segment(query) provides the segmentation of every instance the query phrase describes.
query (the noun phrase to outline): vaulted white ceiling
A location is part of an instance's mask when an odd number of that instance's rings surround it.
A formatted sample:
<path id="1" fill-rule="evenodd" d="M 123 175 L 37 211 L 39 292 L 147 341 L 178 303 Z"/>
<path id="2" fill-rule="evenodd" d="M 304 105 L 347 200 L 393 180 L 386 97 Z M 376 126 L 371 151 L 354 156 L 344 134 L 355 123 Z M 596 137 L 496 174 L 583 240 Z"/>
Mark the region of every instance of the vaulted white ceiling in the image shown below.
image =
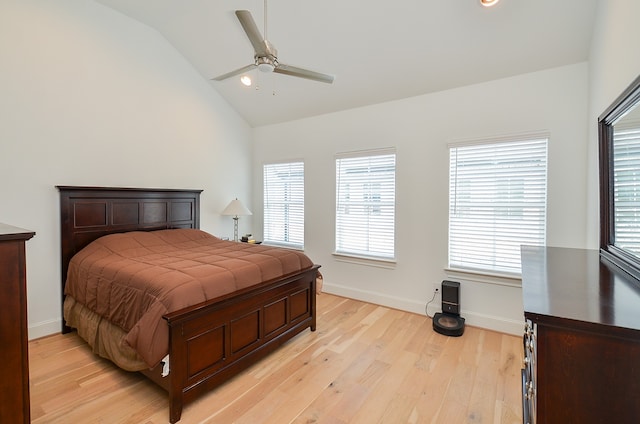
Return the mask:
<path id="1" fill-rule="evenodd" d="M 267 37 L 278 51 L 278 59 L 284 63 L 336 75 L 335 82 L 331 85 L 283 75 L 250 72 L 259 83 L 249 88 L 242 85 L 238 76 L 221 82 L 209 82 L 252 126 L 265 125 L 433 92 L 579 62 L 587 60 L 597 0 L 502 0 L 493 8 L 482 8 L 477 0 L 322 0 L 269 0 L 267 4 Z M 209 79 L 249 64 L 253 62 L 253 49 L 234 13 L 238 9 L 249 9 L 264 36 L 264 0 L 96 0 L 157 30 L 187 59 L 204 78 Z"/>

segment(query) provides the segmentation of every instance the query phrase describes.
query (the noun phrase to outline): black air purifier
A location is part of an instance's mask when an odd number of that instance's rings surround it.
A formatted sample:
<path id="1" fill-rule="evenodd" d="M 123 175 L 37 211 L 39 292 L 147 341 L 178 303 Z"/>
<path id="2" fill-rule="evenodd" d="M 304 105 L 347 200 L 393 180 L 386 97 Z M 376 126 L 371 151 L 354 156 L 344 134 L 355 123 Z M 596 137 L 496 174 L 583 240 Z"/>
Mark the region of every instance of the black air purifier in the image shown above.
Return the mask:
<path id="1" fill-rule="evenodd" d="M 460 303 L 459 299 L 460 283 L 446 280 L 444 280 L 441 285 L 442 313 L 436 313 L 433 318 L 433 329 L 437 332 L 444 335 L 457 337 L 462 335 L 464 331 L 465 319 L 460 316 Z"/>

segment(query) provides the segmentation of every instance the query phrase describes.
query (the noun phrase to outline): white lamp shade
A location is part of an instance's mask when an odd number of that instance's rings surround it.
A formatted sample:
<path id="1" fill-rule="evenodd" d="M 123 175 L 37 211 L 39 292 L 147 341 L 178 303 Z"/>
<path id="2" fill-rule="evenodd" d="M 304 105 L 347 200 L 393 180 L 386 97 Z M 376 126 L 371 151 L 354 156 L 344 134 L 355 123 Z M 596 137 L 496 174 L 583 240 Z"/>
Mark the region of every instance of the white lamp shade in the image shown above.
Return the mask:
<path id="1" fill-rule="evenodd" d="M 230 202 L 228 206 L 222 211 L 222 215 L 233 216 L 237 216 L 252 215 L 252 212 L 247 208 L 236 198 Z"/>

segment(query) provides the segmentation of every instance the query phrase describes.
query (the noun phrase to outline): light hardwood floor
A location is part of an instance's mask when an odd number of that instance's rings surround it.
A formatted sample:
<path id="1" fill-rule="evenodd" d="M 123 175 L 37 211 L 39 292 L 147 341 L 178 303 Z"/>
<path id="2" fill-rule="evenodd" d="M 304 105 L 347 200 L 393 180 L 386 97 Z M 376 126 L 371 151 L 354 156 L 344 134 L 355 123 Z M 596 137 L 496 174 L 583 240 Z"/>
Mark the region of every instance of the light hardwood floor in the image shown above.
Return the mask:
<path id="1" fill-rule="evenodd" d="M 317 332 L 305 331 L 255 366 L 184 408 L 180 423 L 274 423 L 521 423 L 520 376 L 522 341 L 517 337 L 467 326 L 463 337 L 447 337 L 433 332 L 430 318 L 322 293 L 318 298 Z M 166 393 L 141 375 L 120 370 L 108 362 L 95 357 L 84 342 L 74 333 L 66 335 L 56 335 L 29 342 L 32 423 L 168 423 L 168 406 Z"/>

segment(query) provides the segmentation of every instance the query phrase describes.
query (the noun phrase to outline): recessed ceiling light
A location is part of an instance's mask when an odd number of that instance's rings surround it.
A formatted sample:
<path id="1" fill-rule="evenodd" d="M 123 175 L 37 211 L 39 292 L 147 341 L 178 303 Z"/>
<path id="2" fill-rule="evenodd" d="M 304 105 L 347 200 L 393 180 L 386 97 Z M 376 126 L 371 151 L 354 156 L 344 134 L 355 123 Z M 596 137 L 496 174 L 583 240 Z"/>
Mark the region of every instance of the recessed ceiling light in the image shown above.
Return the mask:
<path id="1" fill-rule="evenodd" d="M 243 85 L 247 86 L 251 86 L 252 85 L 252 81 L 250 77 L 247 75 L 243 75 L 240 79 Z"/>
<path id="2" fill-rule="evenodd" d="M 490 7 L 495 5 L 500 1 L 498 0 L 480 0 L 480 4 L 485 7 Z"/>

